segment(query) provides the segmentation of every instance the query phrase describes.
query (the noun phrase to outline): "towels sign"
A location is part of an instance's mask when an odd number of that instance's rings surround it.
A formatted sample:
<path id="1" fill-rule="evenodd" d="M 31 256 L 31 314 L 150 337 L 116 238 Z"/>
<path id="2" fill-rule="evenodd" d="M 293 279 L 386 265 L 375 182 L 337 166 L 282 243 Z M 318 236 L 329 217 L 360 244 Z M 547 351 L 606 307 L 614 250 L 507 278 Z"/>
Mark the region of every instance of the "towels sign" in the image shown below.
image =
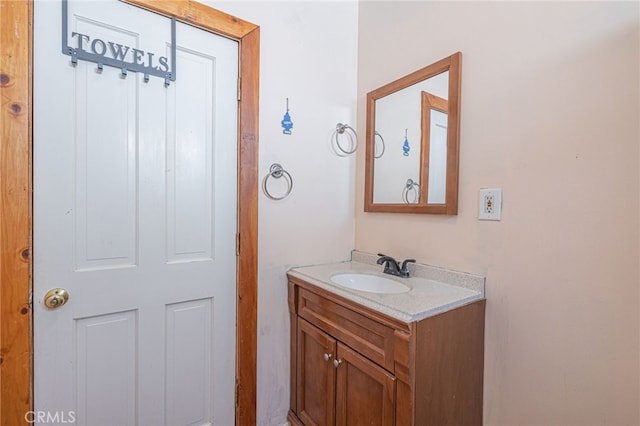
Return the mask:
<path id="1" fill-rule="evenodd" d="M 67 38 L 68 30 L 68 7 L 67 0 L 62 0 L 62 53 L 71 57 L 72 64 L 76 65 L 79 59 L 96 63 L 98 69 L 102 70 L 104 65 L 120 68 L 122 76 L 127 76 L 128 71 L 144 73 L 144 82 L 149 81 L 149 75 L 157 76 L 163 78 L 166 86 L 176 79 L 176 39 L 175 18 L 171 18 L 171 66 L 168 58 L 151 52 L 94 37 L 87 34 L 76 32 L 71 32 L 72 46 L 69 46 Z"/>

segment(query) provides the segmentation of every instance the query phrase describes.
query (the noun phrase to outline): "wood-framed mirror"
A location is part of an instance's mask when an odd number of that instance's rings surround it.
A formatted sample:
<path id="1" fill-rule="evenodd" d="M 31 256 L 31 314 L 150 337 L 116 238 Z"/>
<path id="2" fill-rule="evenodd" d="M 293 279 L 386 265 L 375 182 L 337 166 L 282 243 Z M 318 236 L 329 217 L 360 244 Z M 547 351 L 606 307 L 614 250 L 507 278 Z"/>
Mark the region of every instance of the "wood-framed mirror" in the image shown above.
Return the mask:
<path id="1" fill-rule="evenodd" d="M 461 81 L 461 52 L 456 53 L 372 91 L 367 94 L 365 190 L 365 212 L 411 213 L 456 215 L 458 199 L 460 103 Z"/>

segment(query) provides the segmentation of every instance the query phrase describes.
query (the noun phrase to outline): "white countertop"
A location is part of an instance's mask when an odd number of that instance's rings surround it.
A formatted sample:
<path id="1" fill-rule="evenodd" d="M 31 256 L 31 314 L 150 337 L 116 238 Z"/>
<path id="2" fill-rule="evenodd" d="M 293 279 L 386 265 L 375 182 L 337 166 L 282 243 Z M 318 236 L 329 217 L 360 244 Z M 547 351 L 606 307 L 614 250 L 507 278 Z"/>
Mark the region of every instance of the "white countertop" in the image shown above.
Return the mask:
<path id="1" fill-rule="evenodd" d="M 420 320 L 484 298 L 484 278 L 478 276 L 435 268 L 424 265 L 412 265 L 412 272 L 419 271 L 409 278 L 402 278 L 382 273 L 382 266 L 353 261 L 337 263 L 293 268 L 288 272 L 290 276 L 296 277 L 316 286 L 402 321 L 408 323 Z M 373 293 L 355 290 L 341 286 L 332 282 L 330 277 L 341 273 L 361 273 L 380 276 L 400 282 L 412 288 L 408 292 L 392 294 Z M 448 283 L 426 278 L 429 274 L 424 272 L 426 267 L 440 271 L 447 271 L 442 276 L 455 278 Z"/>

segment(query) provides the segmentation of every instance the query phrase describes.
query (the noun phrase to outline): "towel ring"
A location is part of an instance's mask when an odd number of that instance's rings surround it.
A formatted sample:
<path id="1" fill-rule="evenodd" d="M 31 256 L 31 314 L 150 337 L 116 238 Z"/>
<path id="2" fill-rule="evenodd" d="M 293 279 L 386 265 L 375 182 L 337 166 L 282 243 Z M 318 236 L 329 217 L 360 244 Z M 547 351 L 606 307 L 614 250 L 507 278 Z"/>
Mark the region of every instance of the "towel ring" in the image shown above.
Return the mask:
<path id="1" fill-rule="evenodd" d="M 332 145 L 337 155 L 344 157 L 354 153 L 358 147 L 358 143 L 357 134 L 355 130 L 350 126 L 346 124 L 337 123 L 336 128 L 332 135 Z M 348 148 L 345 149 L 340 143 L 339 136 L 345 134 L 349 142 Z"/>
<path id="2" fill-rule="evenodd" d="M 273 163 L 270 167 L 269 173 L 263 178 L 262 184 L 262 188 L 264 193 L 269 199 L 277 201 L 281 200 L 287 197 L 291 192 L 293 185 L 293 180 L 290 174 L 277 163 Z M 267 182 L 270 176 L 275 179 L 279 179 L 284 177 L 287 183 L 287 191 L 281 196 L 273 196 L 267 188 Z"/>
<path id="3" fill-rule="evenodd" d="M 414 204 L 418 202 L 419 198 L 419 191 L 420 185 L 416 182 L 409 178 L 407 181 L 402 193 L 403 201 L 407 204 Z M 409 194 L 411 193 L 414 195 L 411 201 L 409 199 Z"/>
<path id="4" fill-rule="evenodd" d="M 384 154 L 385 150 L 385 143 L 383 138 L 381 134 L 377 131 L 375 131 L 374 134 L 374 158 L 379 159 L 377 158 L 381 158 Z M 377 146 L 375 143 L 376 137 L 377 137 L 380 139 L 382 148 L 380 153 L 379 155 L 375 155 L 375 147 Z"/>

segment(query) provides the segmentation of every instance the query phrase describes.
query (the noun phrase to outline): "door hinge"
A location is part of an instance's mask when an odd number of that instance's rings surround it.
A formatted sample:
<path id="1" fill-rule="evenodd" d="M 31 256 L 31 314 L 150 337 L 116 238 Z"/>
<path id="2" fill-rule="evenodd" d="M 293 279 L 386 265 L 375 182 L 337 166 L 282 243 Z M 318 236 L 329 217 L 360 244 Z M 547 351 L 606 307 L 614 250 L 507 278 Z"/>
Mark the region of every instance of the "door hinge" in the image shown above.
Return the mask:
<path id="1" fill-rule="evenodd" d="M 236 233 L 236 256 L 239 256 L 240 252 L 240 234 L 238 233 Z"/>
<path id="2" fill-rule="evenodd" d="M 237 83 L 237 100 L 240 101 L 241 99 L 241 78 L 238 78 Z"/>

